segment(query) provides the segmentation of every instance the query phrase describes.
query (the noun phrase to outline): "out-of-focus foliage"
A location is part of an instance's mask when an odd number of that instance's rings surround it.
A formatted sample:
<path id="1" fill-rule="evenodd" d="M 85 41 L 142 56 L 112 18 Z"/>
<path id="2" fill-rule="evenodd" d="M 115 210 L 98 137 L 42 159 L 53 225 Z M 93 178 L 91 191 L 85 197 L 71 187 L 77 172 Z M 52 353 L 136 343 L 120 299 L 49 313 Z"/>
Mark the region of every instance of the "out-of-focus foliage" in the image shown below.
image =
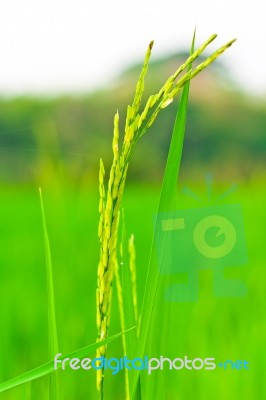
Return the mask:
<path id="1" fill-rule="evenodd" d="M 0 241 L 1 245 L 0 258 L 0 382 L 6 381 L 50 360 L 48 336 L 47 293 L 43 231 L 38 186 L 42 187 L 52 256 L 59 346 L 60 352 L 67 353 L 93 342 L 96 336 L 95 295 L 99 248 L 97 235 L 98 217 L 98 172 L 99 158 L 103 157 L 110 164 L 114 114 L 119 107 L 121 120 L 127 104 L 131 102 L 140 66 L 136 66 L 123 73 L 109 88 L 84 96 L 63 96 L 56 98 L 24 98 L 0 100 Z M 249 295 L 242 299 L 219 299 L 213 296 L 213 281 L 210 271 L 201 271 L 199 278 L 200 297 L 198 302 L 174 304 L 174 329 L 166 336 L 170 346 L 175 346 L 175 355 L 212 356 L 218 359 L 247 359 L 251 366 L 250 371 L 214 371 L 210 373 L 172 371 L 167 386 L 167 398 L 205 399 L 212 398 L 217 400 L 243 398 L 262 399 L 265 393 L 265 309 L 266 305 L 264 248 L 265 224 L 265 184 L 259 175 L 265 172 L 266 140 L 264 130 L 266 121 L 265 102 L 242 93 L 230 81 L 227 73 L 218 62 L 191 83 L 185 147 L 181 168 L 181 177 L 177 204 L 180 209 L 205 205 L 210 196 L 204 182 L 204 172 L 212 172 L 215 178 L 212 199 L 220 199 L 230 186 L 223 179 L 230 184 L 233 179 L 240 183 L 238 191 L 232 192 L 225 202 L 242 204 L 245 225 L 249 262 L 242 270 Z M 126 234 L 134 233 L 136 240 L 136 260 L 139 304 L 142 304 L 150 252 L 154 216 L 159 198 L 159 189 L 176 111 L 176 104 L 168 107 L 136 149 L 129 172 L 129 178 L 138 182 L 127 186 L 124 201 Z M 94 372 L 65 370 L 59 372 L 63 400 L 96 398 L 95 377 Z M 23 385 L 1 394 L 1 400 L 48 399 L 48 377 L 43 377 L 28 385 Z M 151 64 L 146 87 L 146 97 L 157 89 L 181 61 L 178 55 Z M 113 376 L 109 370 L 106 389 L 108 399 L 124 399 L 124 381 L 121 374 Z M 114 293 L 110 335 L 120 331 L 117 297 Z M 120 340 L 109 345 L 109 356 L 122 357 Z M 184 183 L 195 192 L 201 203 L 181 190 Z M 231 274 L 238 279 L 239 266 Z"/>
<path id="2" fill-rule="evenodd" d="M 64 177 L 76 182 L 85 175 L 93 177 L 97 176 L 99 156 L 110 162 L 110 148 L 112 137 L 113 115 L 119 108 L 122 126 L 127 104 L 132 100 L 134 86 L 141 66 L 137 65 L 126 71 L 109 87 L 87 95 L 65 96 L 54 98 L 32 98 L 1 99 L 0 107 L 0 180 L 30 182 L 44 174 L 46 164 L 60 170 Z M 240 92 L 229 79 L 227 71 L 217 62 L 192 82 L 183 165 L 183 170 L 201 166 L 205 169 L 214 171 L 218 164 L 226 175 L 236 175 L 239 179 L 249 180 L 251 176 L 262 170 L 266 154 L 266 138 L 265 131 L 266 121 L 265 102 Z M 129 179 L 159 180 L 166 157 L 177 104 L 167 107 L 158 120 L 134 155 L 136 162 L 132 163 Z M 184 55 L 179 54 L 151 63 L 146 86 L 146 97 L 157 90 L 166 77 L 180 64 Z"/>

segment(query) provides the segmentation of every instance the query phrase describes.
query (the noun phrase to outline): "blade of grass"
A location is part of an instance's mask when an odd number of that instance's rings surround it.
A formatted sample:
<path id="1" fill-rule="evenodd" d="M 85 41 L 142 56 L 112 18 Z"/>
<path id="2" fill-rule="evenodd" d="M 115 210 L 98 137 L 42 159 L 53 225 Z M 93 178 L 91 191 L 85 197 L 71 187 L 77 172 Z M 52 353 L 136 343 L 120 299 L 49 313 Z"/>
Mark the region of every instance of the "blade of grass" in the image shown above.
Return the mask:
<path id="1" fill-rule="evenodd" d="M 132 294 L 132 276 L 130 270 L 131 255 L 127 251 L 127 247 L 125 244 L 126 252 L 126 257 L 124 257 L 123 274 L 123 282 L 122 280 L 123 288 L 123 299 L 125 319 L 125 327 L 131 326 L 136 324 L 134 308 L 134 302 Z M 129 359 L 133 359 L 136 351 L 137 341 L 137 336 L 138 332 L 136 330 L 129 333 L 126 338 L 127 356 Z M 130 383 L 129 388 L 129 393 L 133 392 L 132 391 L 132 381 L 130 378 L 129 383 Z"/>
<path id="2" fill-rule="evenodd" d="M 177 181 L 179 173 L 183 147 L 186 119 L 189 90 L 189 80 L 185 85 L 182 93 L 178 109 L 169 150 L 165 171 L 160 197 L 158 209 L 158 214 L 165 211 L 173 210 L 175 197 Z M 157 266 L 157 258 L 155 248 L 155 237 L 159 238 L 160 243 L 162 242 L 162 238 L 160 238 L 160 227 L 158 223 L 158 218 L 156 218 L 153 241 L 151 247 L 151 253 L 145 290 L 140 322 L 137 352 L 138 357 L 143 357 L 148 336 L 151 319 L 155 302 L 160 274 L 160 269 L 161 265 Z M 140 375 L 139 371 L 134 372 L 132 399 L 134 399 L 139 383 Z M 191 53 L 193 53 L 195 40 L 195 32 L 194 32 L 191 49 Z M 165 238 L 162 244 L 163 249 L 165 246 Z M 191 63 L 188 68 L 191 69 Z"/>
<path id="3" fill-rule="evenodd" d="M 42 193 L 41 188 L 39 188 L 40 200 L 42 216 L 44 239 L 45 250 L 46 264 L 47 286 L 48 296 L 48 320 L 49 342 L 49 358 L 51 358 L 58 353 L 58 340 L 56 318 L 55 306 L 54 291 L 54 286 L 52 265 L 50 245 L 46 222 Z M 55 399 L 59 399 L 60 394 L 59 385 L 59 377 L 57 372 L 50 376 L 50 386 L 49 390 L 50 394 L 50 398 Z"/>
<path id="4" fill-rule="evenodd" d="M 25 383 L 30 382 L 34 380 L 54 372 L 54 362 L 53 360 L 34 369 L 7 381 L 0 384 L 0 393 L 8 390 Z M 94 343 L 62 356 L 58 357 L 59 361 L 66 358 L 72 359 L 73 358 L 81 358 L 86 356 L 91 353 L 95 352 L 96 349 L 101 346 L 111 342 L 117 339 L 122 335 L 127 333 L 136 328 L 132 326 L 132 328 L 109 337 L 103 341 Z M 69 360 L 64 364 L 69 366 Z M 57 368 L 61 368 L 62 364 L 59 364 Z"/>
<path id="5" fill-rule="evenodd" d="M 122 330 L 125 330 L 125 321 L 124 304 L 123 300 L 124 296 L 123 289 L 122 291 L 122 286 L 120 274 L 120 266 L 117 260 L 115 271 L 115 277 L 117 290 L 118 304 L 119 308 L 120 324 Z M 126 369 L 124 370 L 125 386 L 125 400 L 130 400 L 129 391 L 129 381 L 128 370 Z M 125 336 L 123 336 L 122 339 L 122 343 L 123 353 L 125 357 L 127 354 L 127 342 Z"/>
<path id="6" fill-rule="evenodd" d="M 122 208 L 121 212 L 122 216 L 121 227 L 121 235 L 119 249 L 116 259 L 115 274 L 115 278 L 117 291 L 118 305 L 119 309 L 120 325 L 122 331 L 126 330 L 125 329 L 125 319 L 126 321 L 124 306 L 124 296 L 125 296 L 122 284 L 123 280 L 123 272 L 125 263 L 124 262 L 124 239 L 125 235 L 124 228 L 125 224 L 124 223 L 124 211 Z M 129 377 L 128 370 L 126 369 L 124 370 L 125 388 L 125 400 L 130 400 L 129 383 Z M 122 343 L 123 353 L 125 357 L 127 355 L 127 351 L 128 345 L 126 336 L 124 335 L 122 338 Z"/>
<path id="7" fill-rule="evenodd" d="M 134 308 L 133 304 L 134 300 L 130 266 L 134 261 L 132 258 L 132 251 L 129 253 L 129 247 L 127 242 L 125 226 L 125 222 L 124 209 L 121 210 L 121 224 L 119 238 L 119 251 L 116 269 L 116 281 L 121 327 L 122 332 L 127 327 L 136 325 L 137 323 L 135 316 Z M 124 355 L 131 359 L 135 353 L 137 340 L 137 332 L 133 331 L 123 337 L 123 351 Z M 126 400 L 130 400 L 130 388 L 129 371 L 125 368 L 125 378 Z"/>
<path id="8" fill-rule="evenodd" d="M 134 238 L 132 234 L 128 243 L 128 263 L 127 268 L 125 272 L 125 291 L 126 295 L 125 302 L 125 306 L 127 310 L 127 323 L 129 327 L 131 323 L 139 324 L 139 316 L 137 300 L 136 274 L 135 255 L 135 251 Z M 138 336 L 139 333 L 137 328 L 137 330 L 128 335 L 128 339 L 130 351 L 128 355 L 130 359 L 133 359 L 136 355 Z M 141 400 L 141 394 L 140 381 L 139 379 L 135 400 Z M 130 394 L 133 390 L 133 383 L 131 378 L 130 383 Z"/>
<path id="9" fill-rule="evenodd" d="M 129 264 L 130 275 L 131 281 L 131 289 L 133 302 L 134 312 L 134 316 L 135 324 L 137 324 L 139 312 L 138 311 L 138 306 L 137 285 L 136 264 L 136 258 L 135 241 L 134 236 L 132 233 L 128 241 Z"/>

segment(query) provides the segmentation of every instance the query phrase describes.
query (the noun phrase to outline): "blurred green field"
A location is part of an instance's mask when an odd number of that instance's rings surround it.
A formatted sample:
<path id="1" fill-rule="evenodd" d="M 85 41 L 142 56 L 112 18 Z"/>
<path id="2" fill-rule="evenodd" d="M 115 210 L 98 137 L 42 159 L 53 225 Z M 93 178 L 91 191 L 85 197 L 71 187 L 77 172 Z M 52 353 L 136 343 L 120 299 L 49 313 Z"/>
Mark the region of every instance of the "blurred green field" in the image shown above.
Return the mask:
<path id="1" fill-rule="evenodd" d="M 266 392 L 265 369 L 266 349 L 265 345 L 266 329 L 265 311 L 266 307 L 266 279 L 264 251 L 266 218 L 265 207 L 266 190 L 264 181 L 253 180 L 239 188 L 224 200 L 228 204 L 241 203 L 243 212 L 248 253 L 248 264 L 244 267 L 232 269 L 228 274 L 246 281 L 248 295 L 244 298 L 226 299 L 213 297 L 212 276 L 210 271 L 201 271 L 199 275 L 200 292 L 198 301 L 190 303 L 166 303 L 159 297 L 153 320 L 153 329 L 148 341 L 147 354 L 154 357 L 158 354 L 171 357 L 214 357 L 218 360 L 245 359 L 250 362 L 250 370 L 178 371 L 156 371 L 149 378 L 144 372 L 142 388 L 145 400 L 154 399 L 242 399 L 262 400 Z M 47 295 L 44 245 L 38 187 L 33 185 L 5 185 L 0 188 L 0 240 L 1 244 L 0 261 L 1 326 L 0 337 L 0 381 L 2 382 L 48 361 L 48 340 Z M 99 250 L 97 234 L 98 212 L 98 198 L 97 183 L 93 184 L 85 182 L 77 187 L 45 183 L 42 188 L 53 261 L 59 344 L 60 352 L 67 353 L 94 342 L 97 335 L 95 317 L 95 297 L 98 254 Z M 128 185 L 124 200 L 126 234 L 134 233 L 136 241 L 139 304 L 143 295 L 153 228 L 153 219 L 158 201 L 159 186 L 142 185 Z M 60 371 L 62 399 L 96 399 L 95 373 L 91 371 Z M 0 398 L 4 400 L 48 399 L 48 376 L 1 394 Z M 106 375 L 106 399 L 124 399 L 122 372 L 113 377 L 109 371 Z M 185 184 L 207 201 L 206 187 L 202 176 L 202 181 L 182 181 L 179 190 Z M 114 294 L 110 335 L 120 331 L 117 301 Z M 196 208 L 198 204 L 178 190 L 177 208 Z M 225 191 L 232 182 L 214 181 L 213 200 Z M 121 340 L 109 344 L 108 356 L 122 357 Z"/>
<path id="2" fill-rule="evenodd" d="M 52 255 L 59 348 L 61 353 L 66 354 L 95 342 L 97 336 L 96 321 L 96 288 L 99 253 L 98 232 L 98 176 L 99 157 L 103 158 L 106 171 L 110 169 L 113 116 L 118 107 L 123 126 L 127 104 L 131 104 L 134 87 L 141 67 L 137 64 L 124 72 L 112 86 L 85 95 L 48 98 L 27 97 L 0 99 L 0 308 L 0 383 L 8 380 L 49 361 L 48 301 L 45 252 L 41 210 L 38 187 L 41 185 Z M 265 201 L 265 162 L 266 146 L 265 127 L 266 119 L 264 98 L 254 98 L 236 87 L 224 67 L 218 62 L 191 84 L 191 100 L 188 107 L 186 133 L 175 209 L 196 210 L 200 207 L 213 206 L 235 181 L 238 185 L 237 189 L 219 201 L 220 205 L 240 204 L 243 212 L 248 260 L 247 265 L 234 265 L 224 270 L 226 279 L 238 279 L 246 284 L 248 296 L 231 298 L 215 296 L 213 271 L 207 269 L 198 271 L 199 296 L 197 302 L 166 302 L 164 294 L 168 284 L 187 283 L 189 277 L 184 273 L 160 276 L 145 354 L 150 357 L 189 358 L 215 358 L 217 363 L 228 359 L 249 361 L 250 370 L 244 370 L 157 370 L 148 376 L 146 372 L 141 373 L 142 400 L 229 400 L 234 399 L 261 400 L 265 397 L 266 317 L 265 228 L 266 224 Z M 177 107 L 174 103 L 161 114 L 149 133 L 143 137 L 132 158 L 123 203 L 125 218 L 124 222 L 126 235 L 135 234 L 139 306 L 143 299 L 153 233 L 153 227 L 168 150 Z M 61 400 L 97 399 L 95 371 L 73 371 L 69 369 L 59 372 Z M 49 400 L 49 375 L 0 394 L 0 400 Z M 156 93 L 159 86 L 187 55 L 173 55 L 151 63 L 144 98 L 150 93 Z M 104 391 L 104 400 L 125 400 L 124 373 L 113 375 L 107 370 Z M 121 331 L 115 284 L 113 302 L 110 335 Z M 123 355 L 121 338 L 108 345 L 108 357 L 119 357 Z M 211 197 L 204 176 L 209 170 L 214 174 Z M 186 185 L 202 200 L 197 202 L 192 194 L 181 192 Z M 187 245 L 182 242 L 176 244 L 177 250 Z"/>

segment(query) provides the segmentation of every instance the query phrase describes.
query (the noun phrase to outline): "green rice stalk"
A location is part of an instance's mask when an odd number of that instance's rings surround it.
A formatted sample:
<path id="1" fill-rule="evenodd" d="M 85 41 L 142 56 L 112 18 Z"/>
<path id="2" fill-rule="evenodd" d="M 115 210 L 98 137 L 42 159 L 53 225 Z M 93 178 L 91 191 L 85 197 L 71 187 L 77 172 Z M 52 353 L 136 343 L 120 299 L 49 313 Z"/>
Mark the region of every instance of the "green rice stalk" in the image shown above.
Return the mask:
<path id="1" fill-rule="evenodd" d="M 137 325 L 138 319 L 138 309 L 137 290 L 137 286 L 136 265 L 136 255 L 134 239 L 134 235 L 132 234 L 129 239 L 128 245 L 129 259 L 129 263 L 131 279 L 132 289 L 132 295 L 134 310 L 135 321 Z"/>
<path id="2" fill-rule="evenodd" d="M 99 209 L 100 213 L 99 229 L 98 229 L 100 245 L 100 258 L 98 266 L 98 276 L 96 296 L 97 300 L 97 319 L 98 341 L 104 340 L 108 335 L 108 331 L 110 320 L 112 288 L 112 284 L 115 271 L 117 247 L 117 236 L 119 221 L 119 212 L 123 195 L 129 162 L 130 158 L 137 143 L 140 138 L 153 123 L 159 114 L 160 110 L 168 106 L 189 80 L 193 78 L 211 63 L 234 42 L 234 40 L 229 42 L 224 46 L 210 56 L 202 63 L 192 71 L 186 73 L 176 82 L 177 76 L 193 61 L 200 55 L 211 42 L 215 39 L 216 35 L 212 35 L 202 46 L 191 55 L 188 59 L 165 83 L 157 94 L 150 96 L 142 112 L 139 112 L 142 97 L 144 89 L 144 81 L 148 68 L 148 64 L 153 44 L 153 41 L 149 45 L 146 54 L 143 67 L 137 85 L 135 95 L 132 105 L 127 107 L 127 113 L 123 143 L 121 153 L 119 150 L 119 116 L 118 111 L 115 115 L 114 120 L 114 131 L 112 147 L 113 149 L 113 160 L 109 176 L 106 196 L 105 194 L 103 161 L 100 161 L 100 181 L 99 185 L 100 199 Z M 99 399 L 103 399 L 103 380 L 104 382 L 103 370 L 97 370 L 97 387 L 99 395 Z M 101 346 L 97 352 L 97 357 L 104 357 L 106 352 L 106 346 Z"/>
<path id="3" fill-rule="evenodd" d="M 119 251 L 119 263 L 116 259 L 115 272 L 115 278 L 116 282 L 118 303 L 120 319 L 121 329 L 123 331 L 125 331 L 126 327 L 125 308 L 126 304 L 124 296 L 125 295 L 123 289 L 120 276 L 125 268 L 129 268 L 130 272 L 131 284 L 130 291 L 132 291 L 132 297 L 129 299 L 132 301 L 134 308 L 134 321 L 137 326 L 138 315 L 137 300 L 136 272 L 135 259 L 135 254 L 134 235 L 131 235 L 128 241 L 128 249 L 129 261 L 128 263 L 124 261 L 123 252 L 123 240 L 124 236 L 122 231 L 122 238 L 120 242 Z M 125 368 L 125 400 L 130 400 L 129 372 Z M 127 343 L 127 339 L 123 334 L 122 341 L 123 353 L 125 356 L 128 355 Z"/>
<path id="4" fill-rule="evenodd" d="M 117 257 L 116 259 L 115 268 L 115 276 L 117 291 L 118 304 L 119 310 L 120 322 L 121 330 L 124 331 L 126 330 L 125 314 L 124 307 L 124 296 L 121 278 L 120 277 L 120 266 L 124 265 L 124 254 L 123 250 L 124 230 L 124 211 L 122 208 L 122 227 L 121 238 L 119 248 L 119 262 Z M 125 378 L 125 400 L 130 400 L 129 379 L 129 374 L 126 368 L 124 372 Z M 123 354 L 127 356 L 127 343 L 126 338 L 123 334 L 122 338 L 122 342 Z"/>
<path id="5" fill-rule="evenodd" d="M 119 265 L 118 260 L 116 260 L 115 269 L 115 276 L 117 291 L 118 303 L 120 319 L 121 330 L 125 332 L 125 315 L 124 311 L 123 292 L 119 270 Z M 129 376 L 128 371 L 129 370 L 125 369 L 125 400 L 130 400 L 129 381 Z M 126 340 L 125 336 L 123 334 L 122 339 L 123 354 L 127 356 L 127 351 Z"/>

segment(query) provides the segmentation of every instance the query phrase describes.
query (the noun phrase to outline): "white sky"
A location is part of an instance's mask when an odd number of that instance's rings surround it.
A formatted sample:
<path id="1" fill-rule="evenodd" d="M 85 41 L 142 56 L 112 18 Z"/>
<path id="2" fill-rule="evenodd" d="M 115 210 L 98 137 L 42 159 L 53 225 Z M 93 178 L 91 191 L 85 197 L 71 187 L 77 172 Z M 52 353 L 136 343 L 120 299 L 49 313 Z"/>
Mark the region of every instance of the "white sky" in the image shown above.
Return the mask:
<path id="1" fill-rule="evenodd" d="M 197 40 L 198 44 L 214 32 L 219 34 L 212 49 L 235 37 L 239 40 L 222 58 L 244 86 L 252 90 L 266 93 L 265 42 L 266 34 L 265 13 L 266 5 L 262 0 L 242 1 L 224 0 L 217 1 L 189 0 L 185 1 L 171 0 L 129 0 L 101 0 L 97 1 L 79 0 L 0 0 L 0 94 L 18 94 L 30 92 L 36 93 L 79 90 L 85 91 L 102 84 L 119 72 L 132 61 L 141 60 L 151 39 L 155 39 L 154 57 L 183 48 L 189 48 L 195 23 L 197 27 Z"/>

